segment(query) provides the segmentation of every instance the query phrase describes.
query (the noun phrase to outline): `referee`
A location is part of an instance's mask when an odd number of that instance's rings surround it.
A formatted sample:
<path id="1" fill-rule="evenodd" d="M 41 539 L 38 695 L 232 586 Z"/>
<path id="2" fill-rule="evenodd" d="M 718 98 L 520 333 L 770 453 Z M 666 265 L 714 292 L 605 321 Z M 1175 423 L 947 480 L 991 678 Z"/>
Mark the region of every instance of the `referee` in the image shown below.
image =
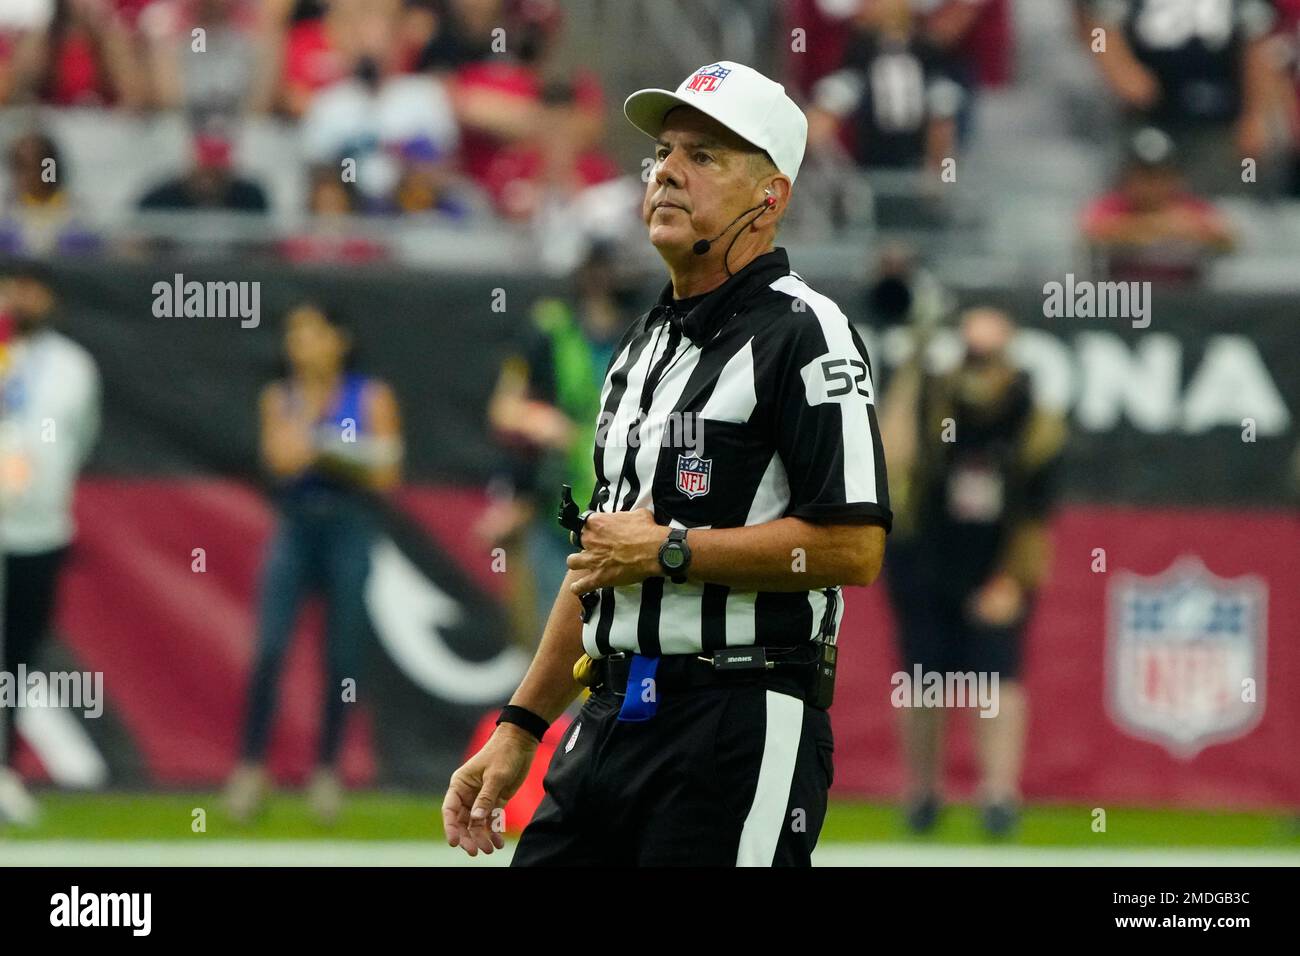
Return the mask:
<path id="1" fill-rule="evenodd" d="M 879 572 L 891 516 L 866 348 L 835 303 L 808 286 L 773 242 L 805 150 L 807 119 L 779 85 L 740 63 L 719 62 L 697 70 L 673 92 L 642 89 L 624 103 L 628 120 L 655 139 L 654 164 L 641 209 L 651 239 L 671 277 L 653 308 L 633 322 L 616 345 L 602 388 L 594 452 L 596 490 L 535 659 L 486 745 L 453 774 L 442 809 L 447 839 L 473 856 L 503 848 L 501 809 L 523 782 L 542 734 L 586 685 L 593 689 L 548 767 L 543 801 L 516 846 L 515 865 L 808 865 L 823 822 L 833 773 L 829 702 L 843 585 L 871 585 Z"/>

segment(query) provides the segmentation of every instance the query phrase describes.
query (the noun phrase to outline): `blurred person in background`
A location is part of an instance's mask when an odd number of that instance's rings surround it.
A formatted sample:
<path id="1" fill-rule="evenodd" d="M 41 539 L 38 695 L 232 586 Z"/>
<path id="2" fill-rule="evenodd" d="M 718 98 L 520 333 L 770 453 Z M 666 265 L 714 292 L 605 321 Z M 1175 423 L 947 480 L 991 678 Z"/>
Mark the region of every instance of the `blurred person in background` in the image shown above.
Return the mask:
<path id="1" fill-rule="evenodd" d="M 357 56 L 374 43 L 367 38 L 368 23 L 378 18 L 392 25 L 388 36 L 394 73 L 408 73 L 416 69 L 421 49 L 430 40 L 430 30 L 437 30 L 438 20 L 420 11 L 411 12 L 401 0 L 265 0 L 261 32 L 264 42 L 266 72 L 273 78 L 263 108 L 295 119 L 303 116 L 318 93 L 354 73 Z"/>
<path id="2" fill-rule="evenodd" d="M 1300 197 L 1300 0 L 1277 0 L 1279 19 L 1273 50 L 1285 67 L 1285 82 L 1280 93 L 1280 108 L 1287 120 L 1289 161 L 1290 165 L 1286 190 L 1290 197 Z"/>
<path id="3" fill-rule="evenodd" d="M 934 47 L 944 54 L 955 80 L 972 95 L 979 89 L 1002 89 L 1014 80 L 1015 27 L 1010 0 L 912 0 L 909 4 L 921 23 L 924 34 Z M 817 50 L 818 56 L 793 55 L 786 64 L 791 86 L 807 98 L 818 80 L 836 69 L 852 32 L 851 22 L 863 5 L 863 0 L 786 0 L 781 6 L 789 29 L 804 29 L 807 50 Z"/>
<path id="4" fill-rule="evenodd" d="M 545 622 L 567 570 L 566 557 L 572 552 L 567 533 L 554 519 L 561 482 L 572 486 L 575 501 L 589 500 L 595 481 L 591 453 L 600 407 L 600 391 L 616 340 L 636 312 L 635 287 L 617 273 L 615 251 L 611 245 L 594 243 L 575 276 L 576 303 L 550 298 L 535 303 L 531 325 L 518 350 L 505 359 L 488 411 L 491 428 L 502 448 L 504 467 L 492 486 L 494 500 L 476 526 L 476 536 L 490 547 L 505 546 L 526 549 L 527 561 L 506 565 L 510 568 L 526 567 L 524 574 L 513 574 L 509 582 L 511 613 L 520 642 L 530 646 Z"/>
<path id="5" fill-rule="evenodd" d="M 795 29 L 803 30 L 804 50 L 817 50 L 818 56 L 808 56 L 793 50 L 783 65 L 783 75 L 787 89 L 802 102 L 807 101 L 816 82 L 837 67 L 841 60 L 846 42 L 851 33 L 851 21 L 863 0 L 788 0 L 779 6 L 786 34 L 792 36 Z"/>
<path id="6" fill-rule="evenodd" d="M 881 430 L 890 466 L 896 517 L 887 570 L 890 599 L 895 612 L 902 661 L 910 678 L 918 665 L 923 673 L 997 675 L 997 716 L 975 718 L 975 739 L 981 773 L 978 797 L 985 831 L 994 836 L 1008 835 L 1019 821 L 1019 786 L 1027 722 L 1027 702 L 1020 679 L 1024 631 L 1050 560 L 1046 524 L 1056 497 L 1055 482 L 1066 434 L 1063 420 L 1034 404 L 1027 375 L 1015 367 L 1008 353 L 1015 327 L 1005 312 L 975 307 L 964 314 L 960 325 L 965 357 L 955 372 L 935 377 L 922 372 L 922 349 L 896 374 L 882 403 Z M 903 750 L 908 773 L 907 823 L 915 832 L 926 832 L 936 824 L 942 805 L 942 757 L 946 718 L 943 707 L 900 707 Z"/>
<path id="7" fill-rule="evenodd" d="M 261 186 L 255 182 L 237 175 L 233 165 L 233 145 L 227 133 L 219 127 L 198 127 L 192 141 L 192 166 L 179 176 L 169 179 L 150 189 L 141 199 L 139 204 L 141 211 L 206 211 L 264 213 L 268 210 L 267 197 Z"/>
<path id="8" fill-rule="evenodd" d="M 816 151 L 836 150 L 846 147 L 856 165 L 863 169 L 938 170 L 943 159 L 955 156 L 955 121 L 963 96 L 962 87 L 949 76 L 944 58 L 922 32 L 907 0 L 863 0 L 838 69 L 815 83 L 809 115 L 809 146 Z"/>
<path id="9" fill-rule="evenodd" d="M 99 244 L 98 238 L 83 217 L 79 203 L 73 198 L 67 186 L 69 174 L 58 147 L 52 138 L 42 132 L 33 132 L 18 137 L 10 146 L 8 154 L 9 190 L 0 213 L 0 253 L 16 256 L 83 253 L 96 250 Z"/>
<path id="10" fill-rule="evenodd" d="M 1092 55 L 1106 84 L 1123 112 L 1127 134 L 1139 127 L 1153 125 L 1165 130 L 1178 146 L 1190 182 L 1198 192 L 1213 194 L 1259 192 L 1259 182 L 1243 182 L 1241 160 L 1248 157 L 1267 169 L 1279 145 L 1278 95 L 1285 78 L 1268 41 L 1276 21 L 1275 7 L 1267 0 L 1075 0 L 1083 42 L 1092 50 L 1094 30 L 1104 29 L 1106 52 Z"/>
<path id="11" fill-rule="evenodd" d="M 530 219 L 547 203 L 564 205 L 585 189 L 616 178 L 620 171 L 618 165 L 601 147 L 603 125 L 591 122 L 580 103 L 573 82 L 557 81 L 547 85 L 540 94 L 541 118 L 537 133 L 506 147 L 495 156 L 486 172 L 486 185 L 500 214 L 511 219 Z"/>
<path id="12" fill-rule="evenodd" d="M 148 79 L 134 58 L 132 34 L 125 19 L 110 0 L 51 0 L 49 18 L 44 28 L 27 30 L 13 43 L 8 103 L 38 103 L 63 107 L 78 106 L 140 108 L 148 101 Z"/>
<path id="13" fill-rule="evenodd" d="M 0 5 L 0 105 L 10 104 L 13 97 L 14 69 L 13 58 L 15 50 L 24 35 L 46 29 L 54 8 L 51 0 L 12 0 Z"/>
<path id="14" fill-rule="evenodd" d="M 281 241 L 277 247 L 280 256 L 292 263 L 343 262 L 353 264 L 372 262 L 387 258 L 388 252 L 384 242 L 356 233 L 354 215 L 360 210 L 360 199 L 355 184 L 343 178 L 339 169 L 331 166 L 314 167 L 309 174 L 308 208 L 311 218 L 306 229 Z"/>
<path id="15" fill-rule="evenodd" d="M 355 162 L 356 182 L 369 203 L 378 203 L 392 194 L 402 171 L 402 150 L 409 144 L 421 144 L 426 154 L 425 161 L 450 165 L 458 146 L 459 132 L 451 99 L 442 80 L 429 74 L 402 73 L 402 51 L 396 41 L 399 23 L 398 10 L 385 3 L 356 15 L 348 65 L 350 75 L 318 91 L 302 116 L 301 133 L 304 153 L 313 163 L 338 165 L 345 158 Z"/>
<path id="16" fill-rule="evenodd" d="M 543 92 L 552 81 L 567 80 L 573 94 L 565 108 L 565 130 L 584 150 L 599 142 L 604 121 L 604 98 L 599 76 L 587 68 L 564 74 L 554 62 L 554 56 L 563 21 L 563 10 L 555 0 L 453 0 L 452 7 L 465 29 L 465 42 L 473 49 L 486 49 L 488 55 L 476 57 L 458 67 L 453 76 L 451 95 L 462 131 L 461 164 L 465 173 L 491 191 L 493 161 L 512 144 L 547 142 L 546 149 L 561 150 L 544 124 L 555 114 L 543 103 Z M 505 28 L 505 51 L 492 54 L 493 29 Z"/>
<path id="17" fill-rule="evenodd" d="M 240 761 L 227 784 L 228 811 L 238 821 L 248 822 L 259 808 L 267 787 L 266 756 L 276 702 L 280 669 L 303 601 L 313 592 L 320 592 L 326 604 L 324 635 L 326 674 L 318 762 L 309 784 L 310 807 L 324 823 L 335 820 L 342 806 L 342 787 L 337 766 L 344 721 L 343 680 L 358 679 L 366 627 L 365 590 L 376 527 L 368 499 L 373 493 L 389 491 L 399 482 L 402 447 L 398 404 L 387 383 L 354 370 L 354 337 L 336 316 L 309 302 L 292 309 L 287 316 L 284 344 L 288 375 L 264 388 L 260 403 L 262 460 L 276 485 L 277 527 L 268 546 L 262 574 L 257 645 Z"/>
<path id="18" fill-rule="evenodd" d="M 154 106 L 164 109 L 183 109 L 236 116 L 251 107 L 261 66 L 256 35 L 257 15 L 255 0 L 154 0 L 140 13 L 139 30 L 143 38 Z M 202 49 L 195 51 L 193 31 L 200 27 L 204 32 Z"/>
<path id="19" fill-rule="evenodd" d="M 265 90 L 261 108 L 294 119 L 301 117 L 318 91 L 346 77 L 348 70 L 348 51 L 358 3 L 331 3 L 326 0 L 265 0 L 262 28 L 265 67 L 274 79 Z"/>
<path id="20" fill-rule="evenodd" d="M 938 48 L 949 55 L 953 77 L 967 90 L 1004 88 L 1012 82 L 1014 73 L 1012 60 L 1015 44 L 1014 28 L 1009 0 L 911 0 L 912 7 L 922 19 L 924 35 Z"/>
<path id="21" fill-rule="evenodd" d="M 923 34 L 943 54 L 947 74 L 961 86 L 963 91 L 957 116 L 957 131 L 959 142 L 964 142 L 973 126 L 973 113 L 980 89 L 1001 89 L 1009 86 L 1013 77 L 1014 28 L 1009 0 L 911 0 L 911 5 L 921 19 Z"/>
<path id="22" fill-rule="evenodd" d="M 1133 134 L 1128 158 L 1116 188 L 1093 201 L 1084 212 L 1082 230 L 1096 263 L 1110 279 L 1133 281 L 1191 282 L 1200 278 L 1210 258 L 1231 251 L 1235 242 L 1232 227 L 1212 203 L 1189 192 L 1171 139 L 1159 130 L 1150 127 Z"/>
<path id="23" fill-rule="evenodd" d="M 463 220 L 472 216 L 489 217 L 491 212 L 487 199 L 459 175 L 443 153 L 427 139 L 415 138 L 392 150 L 398 164 L 397 181 L 389 197 L 371 209 L 378 212 L 401 215 L 434 215 L 453 220 Z"/>
<path id="24" fill-rule="evenodd" d="M 915 248 L 901 242 L 891 242 L 883 246 L 877 258 L 872 279 L 868 286 L 865 299 L 865 311 L 870 325 L 881 332 L 902 326 L 927 332 L 935 328 L 948 317 L 954 306 L 953 297 L 932 272 L 922 266 Z"/>
<path id="25" fill-rule="evenodd" d="M 495 3 L 480 3 L 475 0 L 408 0 L 403 28 L 405 35 L 417 43 L 412 68 L 417 71 L 448 75 L 467 63 L 493 55 L 489 40 L 491 24 L 487 23 L 494 11 Z"/>
<path id="26" fill-rule="evenodd" d="M 11 326 L 13 336 L 0 367 L 0 552 L 4 557 L 3 629 L 0 633 L 2 670 L 13 675 L 21 664 L 35 670 L 39 662 L 39 647 L 53 619 L 60 577 L 74 539 L 73 497 L 77 478 L 97 439 L 100 419 L 100 380 L 95 362 L 83 348 L 50 326 L 59 306 L 49 270 L 29 261 L 9 268 L 0 284 L 0 322 Z M 0 710 L 0 822 L 35 823 L 37 807 L 10 766 L 16 741 L 15 712 Z"/>

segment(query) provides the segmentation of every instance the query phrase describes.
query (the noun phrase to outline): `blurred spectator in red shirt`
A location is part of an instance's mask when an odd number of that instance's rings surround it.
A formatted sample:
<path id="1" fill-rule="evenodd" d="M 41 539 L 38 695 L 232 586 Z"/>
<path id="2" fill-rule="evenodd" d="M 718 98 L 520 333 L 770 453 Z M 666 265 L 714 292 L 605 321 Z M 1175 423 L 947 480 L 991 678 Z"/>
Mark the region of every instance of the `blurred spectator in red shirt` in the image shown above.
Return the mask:
<path id="1" fill-rule="evenodd" d="M 466 173 L 490 189 L 492 163 L 509 145 L 529 141 L 544 134 L 549 113 L 542 101 L 543 86 L 552 75 L 549 60 L 563 15 L 556 0 L 453 0 L 464 42 L 470 51 L 487 49 L 491 56 L 473 60 L 457 69 L 452 89 L 456 112 L 462 128 L 461 163 Z M 578 71 L 568 78 L 573 88 L 572 109 L 568 111 L 567 128 L 580 144 L 592 143 L 600 136 L 604 118 L 604 100 L 598 78 L 591 71 Z M 504 50 L 492 52 L 492 30 L 505 24 Z"/>
<path id="2" fill-rule="evenodd" d="M 14 256 L 39 256 L 88 252 L 98 248 L 98 239 L 84 218 L 67 185 L 69 173 L 55 142 L 44 133 L 34 132 L 19 137 L 11 144 L 8 155 L 9 190 L 0 219 L 0 252 Z"/>
<path id="3" fill-rule="evenodd" d="M 141 107 L 146 101 L 146 82 L 134 59 L 131 33 L 121 14 L 109 0 L 54 0 L 46 28 L 23 32 L 13 44 L 8 103 L 39 102 L 56 106 L 104 106 Z"/>
<path id="4" fill-rule="evenodd" d="M 272 61 L 265 68 L 277 78 L 266 92 L 265 109 L 300 117 L 317 91 L 343 78 L 347 72 L 347 63 L 343 53 L 345 30 L 349 26 L 344 4 L 333 6 L 334 16 L 326 18 L 327 5 L 319 0 L 266 0 L 263 28 L 266 56 Z"/>
<path id="5" fill-rule="evenodd" d="M 620 172 L 616 163 L 599 148 L 600 130 L 589 123 L 580 106 L 572 83 L 561 81 L 548 85 L 541 93 L 541 133 L 501 149 L 488 168 L 485 182 L 498 211 L 507 218 L 530 219 L 548 198 L 566 202 L 585 188 L 616 178 Z"/>
<path id="6" fill-rule="evenodd" d="M 139 28 L 145 40 L 155 106 L 166 108 L 184 108 L 205 113 L 238 114 L 250 106 L 259 67 L 255 30 L 257 26 L 255 0 L 153 0 L 139 16 Z M 195 50 L 194 29 L 202 28 L 202 49 Z"/>
<path id="7" fill-rule="evenodd" d="M 236 176 L 233 166 L 233 144 L 227 133 L 219 129 L 198 129 L 193 139 L 193 163 L 187 171 L 154 187 L 139 202 L 142 211 L 180 211 L 267 212 L 268 204 L 265 192 L 256 182 Z"/>
<path id="8" fill-rule="evenodd" d="M 955 118 L 963 97 L 962 88 L 947 74 L 940 53 L 920 32 L 906 0 L 872 0 L 862 6 L 839 69 L 817 82 L 809 115 L 809 146 L 819 150 L 835 147 L 836 142 L 846 145 L 858 166 L 865 169 L 934 169 L 955 151 Z"/>
<path id="9" fill-rule="evenodd" d="M 1175 155 L 1173 141 L 1158 129 L 1145 128 L 1134 135 L 1127 161 L 1117 188 L 1093 201 L 1084 212 L 1082 230 L 1096 260 L 1111 280 L 1184 282 L 1199 279 L 1209 258 L 1231 250 L 1234 244 L 1233 231 L 1221 213 L 1209 202 L 1188 192 Z"/>
<path id="10" fill-rule="evenodd" d="M 305 113 L 316 93 L 350 76 L 365 36 L 367 20 L 383 19 L 388 25 L 387 42 L 392 48 L 392 68 L 394 72 L 414 72 L 422 49 L 441 29 L 440 5 L 432 0 L 335 0 L 263 0 L 263 22 L 260 30 L 267 50 L 263 71 L 278 79 L 262 106 L 297 118 Z"/>

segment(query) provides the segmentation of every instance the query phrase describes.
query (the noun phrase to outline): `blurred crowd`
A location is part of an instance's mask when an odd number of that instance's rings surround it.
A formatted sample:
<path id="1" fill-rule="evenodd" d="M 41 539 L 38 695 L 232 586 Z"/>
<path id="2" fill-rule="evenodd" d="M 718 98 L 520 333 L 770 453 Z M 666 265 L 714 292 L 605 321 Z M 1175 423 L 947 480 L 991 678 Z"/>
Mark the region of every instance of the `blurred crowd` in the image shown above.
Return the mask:
<path id="1" fill-rule="evenodd" d="M 369 261 L 384 254 L 383 243 L 362 238 L 346 225 L 353 216 L 423 216 L 432 221 L 536 221 L 604 183 L 633 180 L 638 167 L 612 157 L 605 123 L 616 110 L 596 72 L 560 52 L 568 22 L 559 0 L 9 0 L 0 7 L 0 106 L 92 107 L 135 115 L 181 111 L 193 133 L 188 164 L 137 196 L 140 210 L 267 212 L 267 185 L 238 167 L 238 139 L 250 117 L 275 117 L 294 128 L 306 184 L 299 207 L 317 218 L 312 232 L 282 242 L 278 252 L 292 260 Z M 1233 247 L 1234 235 L 1214 205 L 1219 197 L 1300 198 L 1300 0 L 1059 0 L 1068 10 L 1078 47 L 1094 65 L 1117 156 L 1113 188 L 1083 211 L 1079 235 L 1100 270 L 1168 279 L 1195 278 L 1207 261 Z M 902 177 L 906 199 L 938 200 L 946 177 L 980 134 L 980 98 L 1016 86 L 1021 37 L 1013 0 L 791 0 L 775 7 L 772 30 L 790 50 L 775 67 L 808 112 L 810 148 L 805 207 L 836 226 L 853 225 L 854 196 L 871 192 L 876 223 L 889 226 L 888 187 Z M 36 126 L 7 143 L 8 189 L 0 231 L 0 253 L 77 253 L 97 246 L 76 197 L 94 196 L 93 182 L 72 191 L 67 176 L 55 175 L 61 145 Z M 894 224 L 925 222 L 934 203 L 905 201 L 894 210 Z"/>
<path id="2" fill-rule="evenodd" d="M 235 168 L 236 144 L 245 121 L 266 114 L 296 125 L 300 157 L 310 168 L 304 207 L 325 219 L 343 214 L 397 215 L 426 214 L 453 221 L 472 216 L 529 219 L 550 196 L 565 198 L 618 175 L 614 161 L 600 148 L 606 106 L 599 80 L 590 72 L 552 69 L 551 56 L 564 17 L 557 0 L 25 0 L 0 9 L 0 103 L 7 106 L 88 107 L 133 113 L 182 110 L 193 134 L 190 165 L 138 197 L 141 210 L 266 212 L 268 204 L 265 186 Z M 63 251 L 86 243 L 75 228 L 60 229 L 74 220 L 66 178 L 48 173 L 59 144 L 36 131 L 10 145 L 7 247 L 24 253 Z M 292 259 L 324 254 L 367 260 L 376 250 L 365 243 L 331 242 L 328 234 L 319 241 L 295 240 L 283 249 Z M 26 236 L 13 220 L 45 225 Z"/>
<path id="3" fill-rule="evenodd" d="M 1222 197 L 1250 197 L 1267 200 L 1300 196 L 1300 1 L 1277 0 L 1070 0 L 1069 12 L 1076 41 L 1095 67 L 1106 100 L 1094 104 L 1112 141 L 1116 161 L 1112 187 L 1086 206 L 1080 220 L 1080 238 L 1096 270 L 1119 277 L 1177 281 L 1199 278 L 1207 262 L 1234 247 L 1235 235 L 1215 202 Z M 1005 88 L 1016 77 L 1014 20 L 1010 0 L 795 0 L 786 22 L 809 25 L 808 43 L 825 55 L 792 58 L 792 79 L 807 95 L 812 153 L 874 175 L 899 170 L 926 172 L 922 185 L 938 194 L 945 170 L 978 132 L 976 103 L 987 90 Z M 917 218 L 915 207 L 904 207 L 903 217 Z"/>

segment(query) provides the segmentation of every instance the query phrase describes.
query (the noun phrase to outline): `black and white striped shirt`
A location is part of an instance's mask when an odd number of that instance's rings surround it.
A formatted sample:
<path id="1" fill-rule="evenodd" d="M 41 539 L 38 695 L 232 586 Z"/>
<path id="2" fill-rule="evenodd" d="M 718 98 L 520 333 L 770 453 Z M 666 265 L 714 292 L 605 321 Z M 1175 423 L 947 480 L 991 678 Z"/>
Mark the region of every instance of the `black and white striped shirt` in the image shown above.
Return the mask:
<path id="1" fill-rule="evenodd" d="M 590 507 L 604 512 L 650 508 L 661 526 L 715 528 L 756 525 L 787 516 L 834 523 L 872 522 L 889 528 L 892 519 L 868 356 L 860 338 L 835 303 L 809 287 L 791 268 L 784 248 L 757 257 L 723 285 L 695 301 L 684 315 L 674 305 L 670 282 L 656 305 L 632 324 L 616 346 L 603 384 L 594 455 L 596 488 Z M 675 583 L 661 576 L 634 585 L 604 588 L 582 635 L 586 652 L 597 658 L 619 650 L 649 655 L 695 653 L 742 645 L 788 646 L 810 641 L 825 625 L 837 631 L 844 610 L 837 588 L 796 592 L 742 591 L 711 583 Z"/>

